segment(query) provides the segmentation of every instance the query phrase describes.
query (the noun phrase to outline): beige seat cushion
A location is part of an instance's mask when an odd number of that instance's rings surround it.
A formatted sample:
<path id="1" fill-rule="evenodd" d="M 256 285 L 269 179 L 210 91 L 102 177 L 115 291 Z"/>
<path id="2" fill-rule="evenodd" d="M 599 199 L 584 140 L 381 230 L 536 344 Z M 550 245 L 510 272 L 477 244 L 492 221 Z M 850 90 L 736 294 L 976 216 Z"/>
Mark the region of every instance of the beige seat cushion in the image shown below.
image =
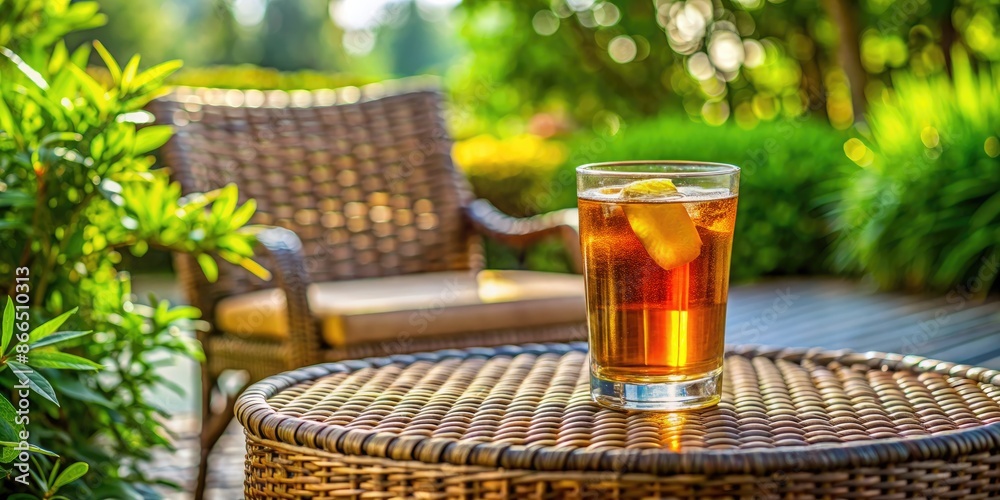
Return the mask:
<path id="1" fill-rule="evenodd" d="M 357 280 L 317 283 L 310 286 L 308 295 L 311 312 L 321 323 L 323 337 L 330 345 L 339 346 L 362 342 L 386 341 L 418 337 L 586 321 L 583 278 L 578 275 L 524 271 L 488 271 L 475 273 L 463 271 L 427 273 Z M 216 326 L 223 331 L 238 335 L 281 340 L 289 336 L 284 292 L 272 289 L 259 291 L 226 298 L 217 305 Z"/>

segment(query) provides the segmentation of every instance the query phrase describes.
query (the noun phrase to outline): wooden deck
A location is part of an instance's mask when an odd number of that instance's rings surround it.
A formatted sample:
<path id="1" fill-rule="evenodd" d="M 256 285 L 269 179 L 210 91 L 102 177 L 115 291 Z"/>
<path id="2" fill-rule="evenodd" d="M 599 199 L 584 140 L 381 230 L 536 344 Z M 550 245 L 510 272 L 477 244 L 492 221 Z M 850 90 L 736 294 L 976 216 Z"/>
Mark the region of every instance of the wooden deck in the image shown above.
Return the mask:
<path id="1" fill-rule="evenodd" d="M 861 351 L 873 350 L 904 353 L 1000 369 L 1000 301 L 981 302 L 964 297 L 961 289 L 938 295 L 917 295 L 872 293 L 857 283 L 834 279 L 801 279 L 772 280 L 732 288 L 730 296 L 727 342 L 783 346 L 810 346 Z M 233 425 L 224 437 L 213 459 L 209 498 L 233 499 L 242 497 L 243 437 L 239 425 Z M 170 424 L 179 432 L 178 451 L 174 456 L 164 456 L 153 469 L 191 489 L 197 452 L 196 422 L 193 418 L 180 416 Z M 167 498 L 188 498 L 187 493 L 174 493 Z"/>
<path id="2" fill-rule="evenodd" d="M 986 302 L 964 297 L 961 289 L 933 295 L 918 295 L 894 293 L 873 293 L 854 282 L 830 279 L 783 279 L 732 288 L 730 298 L 727 342 L 760 344 L 780 346 L 811 346 L 859 351 L 880 351 L 919 355 L 944 360 L 1000 369 L 1000 303 L 994 299 Z"/>

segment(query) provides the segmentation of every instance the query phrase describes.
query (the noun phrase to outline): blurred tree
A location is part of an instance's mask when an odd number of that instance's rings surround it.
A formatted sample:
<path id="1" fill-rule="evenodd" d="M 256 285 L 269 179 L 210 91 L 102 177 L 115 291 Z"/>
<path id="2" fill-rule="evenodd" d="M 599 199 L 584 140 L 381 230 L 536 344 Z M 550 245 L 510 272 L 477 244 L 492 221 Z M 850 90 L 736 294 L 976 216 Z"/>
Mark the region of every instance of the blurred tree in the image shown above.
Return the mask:
<path id="1" fill-rule="evenodd" d="M 784 0 L 525 0 L 517 2 L 465 0 L 451 16 L 444 0 L 101 0 L 110 24 L 71 39 L 71 46 L 96 36 L 106 41 L 112 53 L 124 59 L 136 51 L 144 52 L 144 65 L 181 57 L 189 68 L 208 65 L 247 63 L 286 70 L 307 69 L 364 75 L 406 75 L 428 71 L 437 72 L 450 65 L 450 84 L 454 89 L 456 134 L 469 137 L 489 130 L 510 137 L 530 129 L 531 118 L 540 112 L 563 121 L 557 129 L 579 127 L 613 133 L 625 123 L 673 111 L 712 125 L 732 121 L 747 129 L 759 122 L 809 113 L 824 116 L 837 128 L 847 128 L 861 116 L 866 98 L 880 99 L 894 70 L 904 69 L 924 77 L 949 69 L 950 46 L 960 44 L 977 60 L 1000 60 L 1000 7 L 996 0 L 825 0 L 821 2 L 795 2 Z M 462 44 L 454 42 L 458 30 Z"/>
<path id="2" fill-rule="evenodd" d="M 402 75 L 412 75 L 419 74 L 437 66 L 454 54 L 456 45 L 452 39 L 445 38 L 455 34 L 450 29 L 441 27 L 447 19 L 439 19 L 437 23 L 421 15 L 416 4 L 410 1 L 404 5 L 403 16 L 397 27 L 391 27 L 386 34 L 389 38 L 383 50 L 391 55 L 392 73 Z"/>
<path id="3" fill-rule="evenodd" d="M 867 96 L 878 96 L 890 83 L 890 71 L 903 68 L 921 76 L 948 70 L 947 54 L 954 43 L 964 45 L 981 60 L 1000 59 L 1000 4 L 994 0 L 827 0 L 823 2 L 793 2 L 778 0 L 654 0 L 647 2 L 572 0 L 501 2 L 494 0 L 465 0 L 460 9 L 464 19 L 462 33 L 472 52 L 452 74 L 460 109 L 479 109 L 481 113 L 460 124 L 470 135 L 488 128 L 505 135 L 518 134 L 534 113 L 563 110 L 584 127 L 613 129 L 625 121 L 644 119 L 670 109 L 683 109 L 690 117 L 713 125 L 732 120 L 747 129 L 760 121 L 808 113 L 825 114 L 836 128 L 847 128 L 863 116 Z"/>
<path id="4" fill-rule="evenodd" d="M 324 37 L 326 29 L 331 22 L 327 14 L 328 0 L 270 0 L 267 5 L 262 28 L 258 35 L 259 44 L 262 48 L 261 57 L 256 61 L 244 61 L 282 70 L 315 69 L 341 69 Z"/>
<path id="5" fill-rule="evenodd" d="M 861 63 L 860 48 L 860 37 L 857 2 L 853 0 L 824 0 L 824 4 L 829 16 L 838 28 L 837 51 L 837 59 L 847 78 L 850 88 L 853 116 L 856 120 L 864 116 L 865 106 L 865 100 L 864 92 L 867 82 L 867 75 Z"/>
<path id="6" fill-rule="evenodd" d="M 367 37 L 365 50 L 352 52 L 345 42 L 346 29 L 330 18 L 338 5 L 351 0 L 101 0 L 102 10 L 108 14 L 108 25 L 70 36 L 66 42 L 72 48 L 99 37 L 116 57 L 127 58 L 137 51 L 143 53 L 143 64 L 153 64 L 175 58 L 183 59 L 188 69 L 211 65 L 252 64 L 286 71 L 311 70 L 353 73 L 359 75 L 411 75 L 440 67 L 460 50 L 454 42 L 453 24 L 447 16 L 449 7 L 430 8 L 415 0 L 394 0 L 387 3 L 390 15 L 386 14 L 386 2 L 356 2 L 350 7 L 370 13 L 372 26 L 359 36 Z"/>
<path id="7" fill-rule="evenodd" d="M 454 82 L 460 90 L 458 100 L 465 106 L 484 106 L 492 121 L 503 126 L 505 117 L 526 117 L 541 110 L 566 108 L 581 125 L 614 130 L 625 120 L 654 116 L 672 108 L 713 125 L 733 118 L 744 127 L 780 116 L 796 116 L 811 109 L 822 111 L 834 29 L 819 5 L 803 2 L 787 2 L 777 5 L 758 0 L 713 2 L 702 0 L 644 2 L 565 0 L 508 3 L 489 0 L 466 0 L 460 8 L 466 17 L 462 33 L 473 53 L 455 74 Z M 487 100 L 475 98 L 485 85 L 493 91 Z"/>
<path id="8" fill-rule="evenodd" d="M 234 38 L 236 27 L 226 0 L 100 0 L 101 8 L 108 16 L 108 23 L 95 29 L 71 34 L 67 37 L 67 44 L 72 48 L 89 42 L 94 39 L 108 40 L 107 47 L 116 58 L 126 59 L 141 51 L 145 63 L 154 64 L 181 57 L 193 65 L 215 64 L 225 62 L 230 53 L 228 42 Z"/>

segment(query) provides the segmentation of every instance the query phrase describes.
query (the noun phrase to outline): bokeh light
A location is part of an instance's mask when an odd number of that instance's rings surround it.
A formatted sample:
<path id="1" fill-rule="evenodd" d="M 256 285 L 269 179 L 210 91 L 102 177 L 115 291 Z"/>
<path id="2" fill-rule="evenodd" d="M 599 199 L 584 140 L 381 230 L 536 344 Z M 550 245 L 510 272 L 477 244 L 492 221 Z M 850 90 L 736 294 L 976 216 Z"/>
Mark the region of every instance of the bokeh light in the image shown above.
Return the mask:
<path id="1" fill-rule="evenodd" d="M 857 165 L 864 167 L 869 166 L 874 159 L 874 155 L 872 152 L 863 142 L 856 138 L 850 138 L 844 144 L 844 151 L 846 156 Z"/>
<path id="2" fill-rule="evenodd" d="M 582 12 L 590 10 L 595 4 L 595 0 L 566 0 L 566 4 L 573 10 L 577 12 Z"/>
<path id="3" fill-rule="evenodd" d="M 723 100 L 717 101 L 708 101 L 703 106 L 701 112 L 705 122 L 711 125 L 720 125 L 724 123 L 728 120 L 730 112 L 729 104 Z"/>
<path id="4" fill-rule="evenodd" d="M 627 35 L 620 35 L 611 40 L 608 46 L 608 51 L 611 58 L 616 62 L 622 64 L 630 62 L 634 60 L 637 54 L 637 46 L 635 40 Z"/>
<path id="5" fill-rule="evenodd" d="M 702 46 L 708 24 L 712 16 L 713 8 L 710 2 L 706 0 L 689 0 L 675 3 L 664 2 L 658 6 L 658 19 L 665 28 L 670 45 L 677 52 L 683 54 L 691 54 Z"/>
<path id="6" fill-rule="evenodd" d="M 599 25 L 606 27 L 612 26 L 618 23 L 621 17 L 621 13 L 619 9 L 615 4 L 608 2 L 603 2 L 594 8 L 594 18 Z"/>
<path id="7" fill-rule="evenodd" d="M 698 52 L 688 57 L 687 64 L 689 73 L 697 80 L 706 80 L 713 77 L 715 73 L 713 66 L 709 59 L 708 55 L 703 52 Z"/>
<path id="8" fill-rule="evenodd" d="M 267 8 L 267 0 L 233 0 L 232 5 L 232 11 L 234 19 L 241 25 L 247 27 L 254 27 L 259 25 L 263 22 Z"/>
<path id="9" fill-rule="evenodd" d="M 532 21 L 532 26 L 537 33 L 544 36 L 548 36 L 553 34 L 558 30 L 560 23 L 559 17 L 558 17 L 550 10 L 541 10 L 536 13 Z"/>
<path id="10" fill-rule="evenodd" d="M 765 59 L 765 50 L 759 41 L 751 39 L 743 40 L 744 52 L 744 63 L 747 68 L 754 68 L 764 63 Z"/>
<path id="11" fill-rule="evenodd" d="M 1000 156 L 1000 139 L 996 136 L 992 136 L 987 138 L 984 144 L 984 150 L 991 158 L 995 158 Z"/>
<path id="12" fill-rule="evenodd" d="M 713 32 L 709 44 L 709 56 L 712 63 L 716 68 L 724 72 L 737 72 L 745 60 L 744 46 L 740 37 L 735 32 L 724 30 Z"/>

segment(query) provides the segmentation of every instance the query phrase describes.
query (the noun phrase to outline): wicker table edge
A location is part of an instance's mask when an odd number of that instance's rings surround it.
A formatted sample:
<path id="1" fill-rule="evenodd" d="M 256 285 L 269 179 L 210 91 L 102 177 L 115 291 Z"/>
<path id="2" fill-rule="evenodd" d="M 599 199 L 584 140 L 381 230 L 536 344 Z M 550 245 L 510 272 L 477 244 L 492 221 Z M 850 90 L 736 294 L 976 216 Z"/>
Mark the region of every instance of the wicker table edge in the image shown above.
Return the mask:
<path id="1" fill-rule="evenodd" d="M 429 438 L 330 426 L 317 422 L 279 414 L 266 402 L 270 397 L 296 384 L 328 375 L 396 363 L 406 364 L 455 358 L 489 357 L 506 355 L 585 352 L 588 345 L 583 342 L 443 350 L 431 352 L 328 363 L 297 369 L 267 378 L 250 386 L 238 399 L 234 412 L 248 435 L 262 441 L 272 441 L 329 453 L 425 463 L 554 471 L 570 470 L 662 474 L 768 474 L 781 471 L 818 471 L 842 468 L 872 467 L 885 464 L 944 459 L 983 453 L 1000 453 L 1000 423 L 945 432 L 931 436 L 763 449 L 724 450 L 698 450 L 680 453 L 668 450 L 641 450 L 561 448 L 461 441 L 448 438 Z M 982 383 L 1000 385 L 1000 371 L 907 355 L 877 352 L 858 353 L 846 350 L 833 351 L 816 348 L 786 348 L 751 345 L 727 347 L 727 355 L 761 356 L 798 362 L 807 359 L 820 363 L 864 364 L 872 368 L 929 372 L 972 379 Z"/>

